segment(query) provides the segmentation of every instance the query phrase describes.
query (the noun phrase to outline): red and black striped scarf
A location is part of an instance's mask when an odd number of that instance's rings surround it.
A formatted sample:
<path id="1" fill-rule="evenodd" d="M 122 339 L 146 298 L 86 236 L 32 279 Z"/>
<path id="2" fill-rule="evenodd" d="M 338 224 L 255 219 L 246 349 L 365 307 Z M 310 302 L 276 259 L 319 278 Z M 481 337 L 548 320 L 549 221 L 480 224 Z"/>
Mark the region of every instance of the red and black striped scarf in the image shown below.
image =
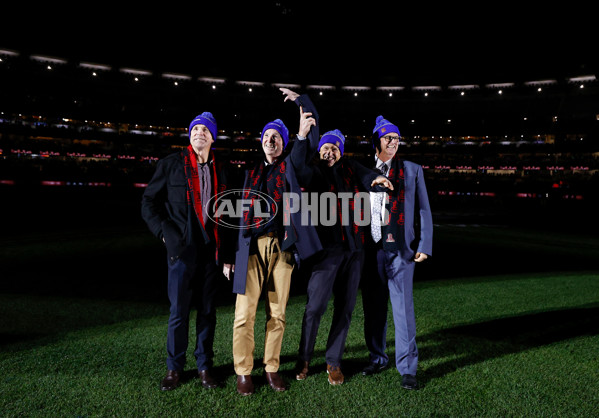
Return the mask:
<path id="1" fill-rule="evenodd" d="M 243 198 L 252 201 L 248 211 L 244 213 L 243 222 L 243 226 L 248 227 L 248 224 L 253 229 L 261 229 L 272 218 L 260 217 L 256 217 L 254 213 L 254 204 L 259 195 L 255 191 L 262 193 L 264 181 L 266 193 L 274 200 L 268 202 L 270 205 L 270 213 L 273 217 L 277 212 L 282 210 L 283 222 L 284 225 L 290 225 L 289 218 L 289 211 L 283 209 L 283 199 L 286 188 L 286 161 L 280 160 L 274 163 L 274 166 L 266 178 L 262 179 L 265 174 L 265 165 L 262 161 L 254 167 L 249 174 L 244 191 Z M 250 228 L 246 228 L 247 233 Z"/>
<path id="2" fill-rule="evenodd" d="M 206 239 L 210 239 L 208 234 L 202 209 L 203 205 L 199 179 L 197 155 L 190 144 L 189 146 L 182 151 L 185 173 L 188 185 L 187 192 L 187 201 L 188 205 L 193 207 Z M 218 181 L 216 173 L 216 166 L 213 153 L 211 151 L 208 159 L 212 168 L 211 176 L 212 184 L 212 191 L 216 194 L 218 191 Z M 216 256 L 218 260 L 219 241 L 217 223 L 218 225 L 218 218 L 214 218 L 216 224 L 212 227 L 214 234 L 214 238 L 216 245 Z"/>
<path id="3" fill-rule="evenodd" d="M 403 242 L 403 230 L 405 222 L 404 204 L 405 202 L 405 176 L 403 160 L 396 154 L 392 160 L 390 169 L 387 176 L 394 185 L 394 190 L 388 192 L 389 198 L 389 202 L 387 206 L 388 214 L 387 225 L 384 231 L 387 234 L 382 237 L 383 242 L 394 242 L 398 236 Z"/>
<path id="4" fill-rule="evenodd" d="M 341 172 L 341 177 L 343 180 L 343 189 L 339 192 L 350 192 L 351 196 L 349 199 L 349 209 L 348 213 L 350 218 L 351 226 L 351 231 L 356 239 L 358 239 L 363 245 L 365 241 L 365 235 L 364 228 L 359 226 L 356 221 L 354 209 L 355 207 L 355 198 L 360 191 L 358 187 L 358 180 L 354 176 L 354 171 L 350 164 L 343 163 L 340 168 Z M 341 203 L 340 199 L 337 199 L 338 205 L 338 213 L 340 225 L 344 225 L 345 220 L 343 219 L 343 215 L 340 204 Z M 360 205 L 360 212 L 359 219 L 364 219 L 364 209 L 363 205 Z M 345 241 L 345 232 L 343 237 Z"/>

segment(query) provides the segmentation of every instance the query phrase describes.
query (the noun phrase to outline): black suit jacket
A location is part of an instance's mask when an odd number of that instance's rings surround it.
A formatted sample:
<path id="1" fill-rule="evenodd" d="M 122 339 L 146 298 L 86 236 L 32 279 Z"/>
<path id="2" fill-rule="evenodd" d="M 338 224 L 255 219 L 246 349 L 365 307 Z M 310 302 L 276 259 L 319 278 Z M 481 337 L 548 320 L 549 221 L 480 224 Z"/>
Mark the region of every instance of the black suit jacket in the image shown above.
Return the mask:
<path id="1" fill-rule="evenodd" d="M 205 229 L 199 222 L 192 205 L 188 204 L 187 197 L 188 186 L 184 166 L 184 157 L 180 151 L 169 155 L 158 162 L 155 172 L 144 192 L 142 199 L 141 213 L 151 232 L 165 243 L 169 259 L 173 261 L 179 258 L 188 259 L 196 255 L 189 249 L 193 246 L 215 243 L 215 236 L 214 231 L 217 227 L 212 220 L 205 220 Z M 220 190 L 226 188 L 226 178 L 223 166 L 219 165 L 216 170 Z M 215 164 L 213 156 L 209 164 Z M 213 190 L 211 195 L 217 192 Z"/>

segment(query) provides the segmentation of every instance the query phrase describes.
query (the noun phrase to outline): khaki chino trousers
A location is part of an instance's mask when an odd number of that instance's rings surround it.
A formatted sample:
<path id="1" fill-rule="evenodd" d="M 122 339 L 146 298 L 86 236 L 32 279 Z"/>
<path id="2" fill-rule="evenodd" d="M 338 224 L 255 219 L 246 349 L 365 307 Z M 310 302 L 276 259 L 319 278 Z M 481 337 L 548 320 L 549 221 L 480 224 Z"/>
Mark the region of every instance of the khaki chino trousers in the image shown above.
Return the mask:
<path id="1" fill-rule="evenodd" d="M 233 332 L 233 346 L 234 368 L 237 375 L 250 375 L 254 365 L 254 352 L 255 348 L 254 333 L 255 321 L 258 302 L 263 290 L 265 294 L 266 323 L 264 349 L 264 363 L 266 372 L 277 372 L 279 368 L 281 347 L 285 328 L 285 312 L 289 297 L 291 276 L 295 265 L 295 259 L 291 252 L 281 251 L 278 239 L 275 234 L 268 234 L 258 237 L 256 244 L 256 250 L 251 253 L 248 260 L 248 268 L 245 294 L 237 294 Z"/>

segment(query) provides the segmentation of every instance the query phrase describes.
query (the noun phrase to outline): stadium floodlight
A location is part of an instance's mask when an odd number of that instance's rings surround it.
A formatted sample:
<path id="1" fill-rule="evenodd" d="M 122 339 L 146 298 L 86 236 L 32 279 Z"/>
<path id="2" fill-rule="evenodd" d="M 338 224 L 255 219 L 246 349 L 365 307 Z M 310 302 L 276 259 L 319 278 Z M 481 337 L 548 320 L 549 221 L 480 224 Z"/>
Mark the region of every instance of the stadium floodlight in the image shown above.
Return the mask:
<path id="1" fill-rule="evenodd" d="M 568 78 L 568 82 L 571 83 L 578 83 L 591 82 L 596 81 L 596 79 L 595 75 L 589 75 L 585 76 L 580 76 Z"/>
<path id="2" fill-rule="evenodd" d="M 136 69 L 130 68 L 121 68 L 120 71 L 127 74 L 138 75 L 148 75 L 148 76 L 152 75 L 152 72 L 145 70 Z"/>
<path id="3" fill-rule="evenodd" d="M 279 83 L 273 83 L 272 86 L 278 88 L 296 89 L 300 89 L 302 87 L 298 84 Z"/>
<path id="4" fill-rule="evenodd" d="M 353 91 L 355 92 L 366 91 L 370 90 L 370 87 L 366 86 L 342 86 L 341 89 L 344 90 Z"/>
<path id="5" fill-rule="evenodd" d="M 413 85 L 412 90 L 417 91 L 439 91 L 442 89 L 441 86 L 431 85 L 427 86 L 414 86 Z"/>
<path id="6" fill-rule="evenodd" d="M 213 84 L 223 84 L 227 81 L 223 78 L 207 77 L 199 77 L 198 80 L 199 81 L 206 83 Z"/>
<path id="7" fill-rule="evenodd" d="M 307 87 L 308 89 L 319 90 L 335 90 L 335 86 L 329 85 L 308 85 Z"/>
<path id="8" fill-rule="evenodd" d="M 466 85 L 451 85 L 447 87 L 451 90 L 470 90 L 479 88 L 479 86 L 475 84 L 468 84 Z"/>
<path id="9" fill-rule="evenodd" d="M 0 49 L 0 56 L 17 56 L 20 54 L 16 51 L 6 49 Z"/>
<path id="10" fill-rule="evenodd" d="M 557 84 L 557 80 L 553 79 L 545 79 L 547 80 L 543 80 L 529 81 L 525 82 L 524 84 L 528 86 L 539 86 L 548 85 Z"/>
<path id="11" fill-rule="evenodd" d="M 240 85 L 252 87 L 262 87 L 264 86 L 264 82 L 252 81 L 248 81 L 243 80 L 235 82 Z"/>
<path id="12" fill-rule="evenodd" d="M 87 62 L 81 62 L 78 67 L 94 70 L 111 71 L 112 67 L 108 65 L 91 63 Z"/>
<path id="13" fill-rule="evenodd" d="M 486 88 L 491 89 L 498 89 L 500 94 L 502 93 L 503 89 L 514 87 L 515 83 L 511 82 L 505 82 L 501 83 L 490 83 L 485 85 Z"/>
<path id="14" fill-rule="evenodd" d="M 191 80 L 192 78 L 191 76 L 183 74 L 169 73 L 163 73 L 162 76 L 164 78 L 176 80 Z"/>
<path id="15" fill-rule="evenodd" d="M 32 60 L 44 63 L 59 64 L 66 64 L 67 60 L 60 58 L 41 55 L 31 55 L 30 57 Z"/>

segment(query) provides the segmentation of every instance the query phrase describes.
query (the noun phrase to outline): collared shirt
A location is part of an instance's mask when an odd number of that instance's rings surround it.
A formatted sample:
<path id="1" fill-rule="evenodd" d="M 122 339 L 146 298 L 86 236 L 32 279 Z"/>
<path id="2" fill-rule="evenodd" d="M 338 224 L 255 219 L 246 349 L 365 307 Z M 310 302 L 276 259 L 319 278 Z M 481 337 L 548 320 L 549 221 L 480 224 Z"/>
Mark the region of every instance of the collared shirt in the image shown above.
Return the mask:
<path id="1" fill-rule="evenodd" d="M 203 204 L 202 216 L 205 221 L 208 219 L 208 215 L 207 211 L 208 205 L 211 195 L 211 182 L 210 163 L 198 163 L 198 173 L 201 195 L 201 200 Z"/>
<path id="2" fill-rule="evenodd" d="M 370 192 L 371 212 L 371 233 L 376 243 L 381 237 L 380 225 L 384 222 L 383 216 L 385 212 L 386 196 L 386 192 Z M 376 155 L 375 158 L 376 170 L 380 172 L 381 174 L 386 176 L 390 169 L 391 165 L 391 159 L 386 162 L 381 161 Z"/>
<path id="3" fill-rule="evenodd" d="M 389 161 L 384 162 L 377 157 L 376 155 L 375 158 L 376 170 L 380 171 L 385 177 L 389 171 L 391 167 L 391 165 L 392 159 L 387 160 Z"/>

